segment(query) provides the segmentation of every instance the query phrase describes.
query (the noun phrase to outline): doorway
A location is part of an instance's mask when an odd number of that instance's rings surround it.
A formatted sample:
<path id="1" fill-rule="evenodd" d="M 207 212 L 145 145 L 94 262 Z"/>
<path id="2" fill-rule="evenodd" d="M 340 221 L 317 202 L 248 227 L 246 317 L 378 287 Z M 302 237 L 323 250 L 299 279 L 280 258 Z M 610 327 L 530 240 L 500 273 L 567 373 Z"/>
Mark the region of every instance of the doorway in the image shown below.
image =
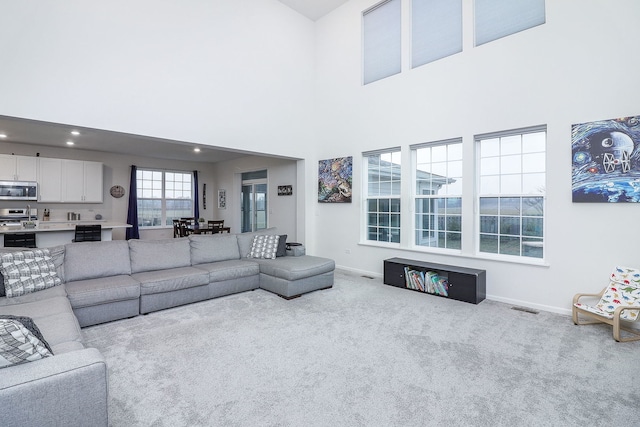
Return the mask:
<path id="1" fill-rule="evenodd" d="M 242 173 L 241 204 L 241 232 L 249 232 L 267 228 L 267 170 Z"/>

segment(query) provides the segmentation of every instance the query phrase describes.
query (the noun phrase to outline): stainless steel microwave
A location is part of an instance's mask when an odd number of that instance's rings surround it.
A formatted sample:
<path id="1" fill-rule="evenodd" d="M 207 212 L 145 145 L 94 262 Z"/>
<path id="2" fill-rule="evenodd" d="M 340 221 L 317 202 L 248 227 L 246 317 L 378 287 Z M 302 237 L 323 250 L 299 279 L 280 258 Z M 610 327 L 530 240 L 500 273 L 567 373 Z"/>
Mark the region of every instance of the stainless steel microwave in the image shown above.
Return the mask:
<path id="1" fill-rule="evenodd" d="M 38 197 L 38 187 L 36 182 L 18 181 L 0 181 L 0 200 L 31 200 L 36 201 Z"/>

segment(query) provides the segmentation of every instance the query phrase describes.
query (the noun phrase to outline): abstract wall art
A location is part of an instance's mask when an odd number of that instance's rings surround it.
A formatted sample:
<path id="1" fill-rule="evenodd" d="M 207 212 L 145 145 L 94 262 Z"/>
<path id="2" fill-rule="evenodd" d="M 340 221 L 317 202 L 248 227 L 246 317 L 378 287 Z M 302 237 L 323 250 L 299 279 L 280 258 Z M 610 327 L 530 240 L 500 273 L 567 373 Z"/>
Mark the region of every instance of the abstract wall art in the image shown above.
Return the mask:
<path id="1" fill-rule="evenodd" d="M 640 203 L 640 116 L 627 117 L 572 125 L 572 202 L 620 203 L 629 202 Z"/>
<path id="2" fill-rule="evenodd" d="M 318 202 L 327 203 L 351 203 L 352 199 L 352 156 L 319 161 L 318 198 Z"/>

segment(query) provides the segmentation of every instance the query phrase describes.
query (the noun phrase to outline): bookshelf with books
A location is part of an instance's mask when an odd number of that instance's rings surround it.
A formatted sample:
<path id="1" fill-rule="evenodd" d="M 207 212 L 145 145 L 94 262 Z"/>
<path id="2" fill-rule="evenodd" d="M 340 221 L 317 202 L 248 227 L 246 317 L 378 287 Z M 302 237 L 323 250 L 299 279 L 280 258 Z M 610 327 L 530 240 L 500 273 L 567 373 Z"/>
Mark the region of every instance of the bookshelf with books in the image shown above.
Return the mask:
<path id="1" fill-rule="evenodd" d="M 394 286 L 476 304 L 485 299 L 486 295 L 486 271 L 482 270 L 448 265 L 431 263 L 400 258 L 392 258 L 384 261 L 384 284 Z"/>

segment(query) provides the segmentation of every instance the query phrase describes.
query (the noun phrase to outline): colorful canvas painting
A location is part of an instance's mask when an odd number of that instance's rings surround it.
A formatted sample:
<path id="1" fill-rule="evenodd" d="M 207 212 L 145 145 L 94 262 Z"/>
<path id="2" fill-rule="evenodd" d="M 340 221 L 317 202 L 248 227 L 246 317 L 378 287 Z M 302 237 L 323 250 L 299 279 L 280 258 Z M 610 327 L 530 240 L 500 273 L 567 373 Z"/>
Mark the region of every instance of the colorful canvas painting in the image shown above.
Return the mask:
<path id="1" fill-rule="evenodd" d="M 607 203 L 640 202 L 640 116 L 627 117 L 572 125 L 572 186 L 573 202 L 602 202 Z"/>
<path id="2" fill-rule="evenodd" d="M 322 160 L 319 163 L 318 201 L 325 203 L 350 203 L 352 200 L 352 157 L 343 157 L 334 159 Z"/>

